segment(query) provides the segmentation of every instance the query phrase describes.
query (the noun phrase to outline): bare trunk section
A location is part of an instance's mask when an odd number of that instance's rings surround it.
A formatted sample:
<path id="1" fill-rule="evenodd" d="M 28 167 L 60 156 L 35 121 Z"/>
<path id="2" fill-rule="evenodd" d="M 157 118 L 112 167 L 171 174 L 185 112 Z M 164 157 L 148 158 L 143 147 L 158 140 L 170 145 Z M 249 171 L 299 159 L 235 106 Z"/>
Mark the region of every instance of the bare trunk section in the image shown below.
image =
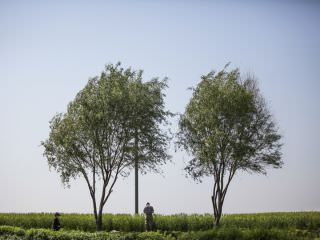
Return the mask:
<path id="1" fill-rule="evenodd" d="M 119 172 L 120 172 L 120 167 L 118 166 L 115 174 L 112 181 L 109 180 L 112 178 L 112 174 L 110 170 L 110 172 L 106 174 L 106 178 L 104 180 L 101 198 L 100 201 L 98 213 L 96 219 L 96 230 L 98 231 L 102 231 L 103 229 L 103 209 L 109 197 L 113 190 L 113 188 L 117 180 Z M 107 191 L 107 187 L 109 183 L 111 184 Z"/>
<path id="2" fill-rule="evenodd" d="M 96 230 L 98 231 L 102 231 L 102 220 L 103 208 L 105 204 L 106 200 L 106 189 L 109 181 L 108 179 L 104 179 L 103 184 L 101 197 L 100 201 L 99 208 L 96 220 Z"/>
<path id="3" fill-rule="evenodd" d="M 93 210 L 96 223 L 97 223 L 98 216 L 96 204 L 96 201 L 94 197 L 92 197 L 93 205 Z"/>
<path id="4" fill-rule="evenodd" d="M 97 231 L 101 231 L 103 230 L 102 226 L 102 222 L 103 208 L 106 202 L 106 201 L 110 194 L 112 190 L 113 184 L 114 186 L 115 180 L 113 183 L 106 197 L 106 190 L 109 180 L 108 179 L 104 179 L 103 187 L 102 191 L 101 200 L 100 198 L 99 209 L 98 207 L 96 197 L 96 179 L 95 172 L 93 172 L 93 182 L 91 186 L 88 176 L 84 170 L 83 173 L 83 174 L 88 186 L 93 205 L 93 212 L 95 220 L 96 225 L 96 229 Z"/>
<path id="5" fill-rule="evenodd" d="M 221 217 L 222 215 L 222 210 L 224 199 L 222 197 L 222 192 L 221 190 L 216 188 L 211 198 L 214 211 L 214 224 L 215 226 L 219 226 Z"/>
<path id="6" fill-rule="evenodd" d="M 102 211 L 101 213 L 99 212 L 96 218 L 96 230 L 98 231 L 102 231 L 103 230 L 102 227 Z"/>
<path id="7" fill-rule="evenodd" d="M 214 212 L 214 226 L 219 226 L 222 214 L 222 210 L 226 194 L 231 181 L 235 173 L 235 170 L 229 172 L 229 176 L 225 179 L 226 180 L 226 185 L 224 185 L 224 168 L 222 172 L 223 174 L 222 176 L 218 175 L 215 179 L 213 190 L 213 194 L 211 198 L 212 203 Z"/>

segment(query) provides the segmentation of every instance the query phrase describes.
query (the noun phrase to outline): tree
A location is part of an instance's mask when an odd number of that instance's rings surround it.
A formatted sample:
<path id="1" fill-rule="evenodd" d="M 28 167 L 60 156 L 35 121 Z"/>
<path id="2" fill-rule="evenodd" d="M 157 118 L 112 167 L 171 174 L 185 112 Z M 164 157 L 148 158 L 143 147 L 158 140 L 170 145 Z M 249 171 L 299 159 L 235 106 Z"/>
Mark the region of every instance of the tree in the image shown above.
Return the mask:
<path id="1" fill-rule="evenodd" d="M 67 112 L 56 114 L 50 122 L 50 131 L 48 139 L 41 143 L 44 148 L 44 154 L 50 167 L 55 169 L 60 175 L 62 181 L 66 186 L 70 186 L 70 180 L 79 177 L 83 177 L 87 184 L 93 204 L 93 210 L 97 230 L 102 230 L 102 217 L 103 209 L 110 195 L 119 176 L 127 177 L 135 164 L 135 159 L 139 156 L 139 170 L 144 173 L 151 171 L 159 172 L 159 165 L 165 164 L 169 157 L 167 153 L 167 146 L 169 138 L 166 131 L 160 127 L 167 123 L 166 118 L 170 113 L 164 110 L 164 96 L 163 91 L 166 87 L 166 80 L 160 81 L 156 78 L 146 83 L 142 83 L 142 71 L 133 71 L 129 68 L 125 70 L 119 64 L 107 66 L 100 76 L 89 79 L 87 85 L 78 93 L 73 101 L 69 103 Z"/>
<path id="2" fill-rule="evenodd" d="M 178 146 L 185 149 L 193 157 L 187 164 L 185 168 L 186 172 L 194 179 L 200 181 L 204 177 L 213 176 L 213 193 L 211 198 L 214 212 L 214 222 L 217 227 L 221 219 L 223 205 L 229 185 L 237 172 L 242 170 L 248 172 L 266 174 L 266 169 L 268 166 L 276 168 L 280 168 L 283 163 L 281 160 L 281 137 L 263 98 L 253 77 L 241 78 L 239 69 L 227 71 L 228 64 L 224 69 L 217 73 L 213 72 L 201 77 L 201 81 L 193 90 L 193 95 L 179 121 Z"/>

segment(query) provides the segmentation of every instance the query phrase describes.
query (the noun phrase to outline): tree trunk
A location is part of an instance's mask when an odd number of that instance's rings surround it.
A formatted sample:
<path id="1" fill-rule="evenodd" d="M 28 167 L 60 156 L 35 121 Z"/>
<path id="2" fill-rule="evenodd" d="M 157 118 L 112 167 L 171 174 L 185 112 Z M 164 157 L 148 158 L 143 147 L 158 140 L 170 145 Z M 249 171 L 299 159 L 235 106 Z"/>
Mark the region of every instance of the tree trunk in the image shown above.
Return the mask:
<path id="1" fill-rule="evenodd" d="M 97 215 L 96 222 L 96 230 L 98 231 L 102 231 L 102 213 L 100 213 Z"/>
<path id="2" fill-rule="evenodd" d="M 220 220 L 222 215 L 222 211 L 223 201 L 221 197 L 221 195 L 222 193 L 218 191 L 217 190 L 211 198 L 213 206 L 214 212 L 214 226 L 218 227 L 220 224 Z"/>
<path id="3" fill-rule="evenodd" d="M 220 218 L 222 217 L 218 216 L 216 218 L 215 216 L 214 224 L 217 228 L 218 227 L 220 223 Z"/>

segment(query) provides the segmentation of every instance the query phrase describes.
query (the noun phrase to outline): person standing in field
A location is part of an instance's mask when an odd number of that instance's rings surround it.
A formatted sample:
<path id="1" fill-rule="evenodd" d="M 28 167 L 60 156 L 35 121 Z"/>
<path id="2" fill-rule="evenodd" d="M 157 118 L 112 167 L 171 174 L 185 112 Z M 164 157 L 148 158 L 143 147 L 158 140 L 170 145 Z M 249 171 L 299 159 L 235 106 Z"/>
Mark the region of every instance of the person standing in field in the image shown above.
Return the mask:
<path id="1" fill-rule="evenodd" d="M 55 232 L 56 231 L 60 230 L 61 227 L 59 217 L 60 215 L 57 211 L 54 216 L 55 216 L 53 222 L 52 228 Z"/>
<path id="2" fill-rule="evenodd" d="M 145 222 L 146 224 L 146 231 L 152 231 L 153 229 L 153 224 L 154 226 L 153 220 L 153 216 L 154 210 L 152 206 L 151 206 L 149 202 L 147 202 L 146 206 L 143 211 L 146 216 Z"/>

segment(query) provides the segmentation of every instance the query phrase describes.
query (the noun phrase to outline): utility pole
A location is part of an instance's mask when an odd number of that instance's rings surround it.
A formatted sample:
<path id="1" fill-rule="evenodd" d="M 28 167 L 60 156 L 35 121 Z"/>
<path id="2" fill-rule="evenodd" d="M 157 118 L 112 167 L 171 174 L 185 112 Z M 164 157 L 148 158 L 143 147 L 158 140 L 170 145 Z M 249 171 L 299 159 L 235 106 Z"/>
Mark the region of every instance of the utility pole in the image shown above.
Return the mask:
<path id="1" fill-rule="evenodd" d="M 135 159 L 135 214 L 139 214 L 138 203 L 138 159 Z"/>
<path id="2" fill-rule="evenodd" d="M 138 157 L 139 159 L 138 152 L 138 137 L 136 133 L 135 140 L 135 157 L 134 155 L 135 161 L 135 214 L 139 214 L 139 210 L 138 205 L 139 207 L 138 200 L 139 200 L 138 193 L 138 172 L 139 174 L 138 167 L 139 167 L 138 162 Z"/>

